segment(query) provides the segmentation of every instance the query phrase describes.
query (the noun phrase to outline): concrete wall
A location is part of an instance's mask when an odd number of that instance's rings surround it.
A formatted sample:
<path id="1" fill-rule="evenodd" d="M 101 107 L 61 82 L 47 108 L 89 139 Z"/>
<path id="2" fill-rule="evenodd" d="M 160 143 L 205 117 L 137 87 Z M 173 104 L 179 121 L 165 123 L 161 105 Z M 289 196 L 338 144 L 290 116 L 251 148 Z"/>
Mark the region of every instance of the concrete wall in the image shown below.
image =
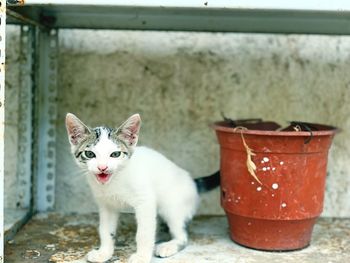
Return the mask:
<path id="1" fill-rule="evenodd" d="M 6 87 L 5 92 L 5 162 L 5 182 L 5 191 L 4 206 L 7 208 L 16 208 L 17 196 L 17 171 L 16 167 L 17 161 L 18 143 L 17 145 L 18 137 L 18 116 L 19 74 L 19 32 L 18 27 L 11 26 L 6 28 L 6 74 L 5 83 Z"/>
<path id="2" fill-rule="evenodd" d="M 350 108 L 350 37 L 278 35 L 187 33 L 104 31 L 61 30 L 60 35 L 59 80 L 59 117 L 57 122 L 58 138 L 57 149 L 56 210 L 66 212 L 87 212 L 96 210 L 83 175 L 79 173 L 70 155 L 64 125 L 65 112 L 73 112 L 90 126 L 102 124 L 118 125 L 132 113 L 139 112 L 143 120 L 140 143 L 155 148 L 192 173 L 194 177 L 210 174 L 219 168 L 219 149 L 214 132 L 207 125 L 220 118 L 220 111 L 233 118 L 260 117 L 284 123 L 289 120 L 299 120 L 331 124 L 342 128 L 342 132 L 336 136 L 330 155 L 324 216 L 350 216 L 350 122 L 349 118 Z M 204 196 L 199 213 L 222 213 L 219 203 L 219 192 L 215 191 Z"/>

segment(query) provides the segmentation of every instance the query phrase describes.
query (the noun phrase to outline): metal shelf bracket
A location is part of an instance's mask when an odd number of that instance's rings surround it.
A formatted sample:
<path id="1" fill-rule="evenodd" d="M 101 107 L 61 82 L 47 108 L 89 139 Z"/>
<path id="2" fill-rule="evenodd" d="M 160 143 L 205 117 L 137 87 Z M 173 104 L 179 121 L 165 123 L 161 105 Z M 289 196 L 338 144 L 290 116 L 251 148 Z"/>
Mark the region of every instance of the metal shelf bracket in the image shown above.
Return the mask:
<path id="1" fill-rule="evenodd" d="M 54 209 L 55 195 L 55 186 L 56 148 L 56 127 L 55 127 L 57 116 L 57 67 L 58 45 L 58 29 L 52 29 L 46 30 L 40 29 L 38 36 L 38 45 L 37 49 L 39 53 L 38 81 L 35 108 L 35 123 L 34 127 L 36 136 L 35 137 L 34 152 L 38 155 L 34 158 L 37 159 L 34 177 L 35 186 L 36 191 L 35 196 L 35 210 L 40 211 L 46 211 Z"/>

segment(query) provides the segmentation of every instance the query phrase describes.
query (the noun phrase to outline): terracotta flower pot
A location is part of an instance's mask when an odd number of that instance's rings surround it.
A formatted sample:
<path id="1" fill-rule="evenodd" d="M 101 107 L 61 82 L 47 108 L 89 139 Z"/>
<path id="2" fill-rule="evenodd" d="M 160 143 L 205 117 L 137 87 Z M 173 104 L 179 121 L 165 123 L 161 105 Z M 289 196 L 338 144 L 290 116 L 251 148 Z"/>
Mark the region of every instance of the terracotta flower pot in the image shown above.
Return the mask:
<path id="1" fill-rule="evenodd" d="M 214 124 L 221 149 L 221 204 L 227 215 L 229 223 L 231 237 L 235 242 L 248 247 L 265 250 L 294 250 L 306 247 L 310 242 L 313 227 L 323 208 L 328 149 L 329 150 L 336 128 L 324 125 L 310 124 L 305 131 L 293 131 L 293 125 L 281 131 L 274 131 L 279 127 L 276 123 L 266 122 L 244 125 L 248 130 L 234 129 L 229 122 L 218 122 Z M 254 178 L 247 168 L 247 150 L 243 142 L 254 152 L 250 157 L 256 166 L 255 173 L 261 184 Z"/>

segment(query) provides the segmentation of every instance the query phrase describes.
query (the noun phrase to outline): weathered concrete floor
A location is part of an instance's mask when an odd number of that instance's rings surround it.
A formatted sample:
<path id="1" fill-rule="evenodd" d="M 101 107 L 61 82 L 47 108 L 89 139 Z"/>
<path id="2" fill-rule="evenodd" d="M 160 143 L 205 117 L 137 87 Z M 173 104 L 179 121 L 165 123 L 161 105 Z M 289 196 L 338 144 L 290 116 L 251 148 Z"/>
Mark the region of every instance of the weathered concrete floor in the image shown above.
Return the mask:
<path id="1" fill-rule="evenodd" d="M 194 220 L 190 227 L 190 243 L 186 249 L 171 258 L 165 259 L 154 258 L 153 263 L 207 263 L 211 262 L 238 263 L 263 262 L 275 263 L 301 262 L 305 263 L 312 262 L 319 263 L 350 262 L 350 219 L 320 219 L 314 230 L 312 244 L 304 250 L 292 252 L 275 253 L 258 251 L 242 247 L 232 242 L 228 237 L 226 217 L 199 217 Z M 18 263 L 25 262 L 32 263 L 51 262 L 86 262 L 83 257 L 91 248 L 98 245 L 98 241 L 96 229 L 98 218 L 96 214 L 82 215 L 65 215 L 50 214 L 46 215 L 38 215 L 33 219 L 16 235 L 15 239 L 6 244 L 5 251 L 5 262 L 10 263 L 14 262 Z M 116 243 L 115 256 L 108 262 L 126 262 L 127 257 L 135 250 L 134 236 L 135 232 L 135 223 L 132 215 L 123 215 L 121 222 Z M 160 235 L 161 239 L 167 238 L 163 228 Z"/>

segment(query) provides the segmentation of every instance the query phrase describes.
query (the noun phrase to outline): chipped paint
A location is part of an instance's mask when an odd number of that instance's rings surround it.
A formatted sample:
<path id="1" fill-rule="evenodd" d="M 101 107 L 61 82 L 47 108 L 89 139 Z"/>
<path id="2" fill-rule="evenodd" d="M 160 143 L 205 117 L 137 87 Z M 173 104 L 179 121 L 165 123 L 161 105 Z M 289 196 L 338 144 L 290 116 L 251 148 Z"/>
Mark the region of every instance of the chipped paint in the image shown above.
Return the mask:
<path id="1" fill-rule="evenodd" d="M 278 190 L 279 185 L 277 183 L 273 183 L 272 186 L 272 188 L 276 190 L 277 188 Z"/>

